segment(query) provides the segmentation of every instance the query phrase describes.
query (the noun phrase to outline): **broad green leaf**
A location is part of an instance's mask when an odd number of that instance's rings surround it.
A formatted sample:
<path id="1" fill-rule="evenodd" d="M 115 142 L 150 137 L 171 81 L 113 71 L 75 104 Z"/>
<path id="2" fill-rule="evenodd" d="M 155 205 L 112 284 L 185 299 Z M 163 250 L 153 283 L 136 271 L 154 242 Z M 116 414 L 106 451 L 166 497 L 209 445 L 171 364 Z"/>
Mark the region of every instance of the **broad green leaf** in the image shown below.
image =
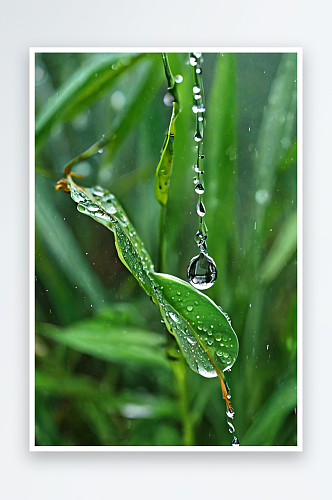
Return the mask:
<path id="1" fill-rule="evenodd" d="M 235 333 L 231 326 L 229 318 L 211 299 L 194 288 L 188 283 L 173 276 L 161 274 L 154 274 L 153 279 L 158 285 L 157 304 L 164 319 L 168 330 L 176 337 L 184 356 L 192 370 L 206 377 L 217 377 L 216 367 L 221 371 L 229 370 L 236 360 L 238 352 L 238 341 Z"/>
<path id="2" fill-rule="evenodd" d="M 167 369 L 169 366 L 164 356 L 161 348 L 164 344 L 164 338 L 160 335 L 134 326 L 117 323 L 104 315 L 100 315 L 90 319 L 75 323 L 68 327 L 64 328 L 48 324 L 37 324 L 36 330 L 38 334 L 64 344 L 79 352 L 91 355 L 107 361 L 118 363 L 124 363 L 143 366 L 154 366 L 163 367 Z"/>
<path id="3" fill-rule="evenodd" d="M 163 146 L 160 160 L 156 170 L 155 183 L 155 195 L 156 199 L 160 204 L 166 206 L 168 197 L 168 192 L 173 165 L 174 149 L 175 121 L 177 115 L 175 111 L 176 107 L 176 103 L 174 101 L 173 106 L 173 111 L 171 117 L 169 128 Z"/>
<path id="4" fill-rule="evenodd" d="M 78 205 L 78 211 L 88 215 L 114 232 L 116 248 L 120 259 L 138 281 L 140 285 L 151 297 L 159 309 L 167 327 L 171 334 L 175 336 L 186 360 L 191 368 L 205 377 L 213 377 L 218 376 L 222 384 L 222 372 L 230 368 L 235 362 L 238 351 L 238 343 L 236 335 L 231 326 L 228 316 L 210 299 L 187 283 L 175 277 L 161 274 L 154 273 L 153 264 L 142 243 L 119 203 L 113 195 L 99 187 L 88 189 L 81 188 L 72 182 L 70 174 L 67 181 L 58 181 L 67 183 L 65 188 L 70 189 L 71 197 Z"/>
<path id="5" fill-rule="evenodd" d="M 116 78 L 133 67 L 140 59 L 147 56 L 147 54 L 101 54 L 96 58 L 95 56 L 87 61 L 86 65 L 81 68 L 55 92 L 53 96 L 44 107 L 39 114 L 36 120 L 36 149 L 38 149 L 46 138 L 53 126 L 57 123 L 66 121 L 73 118 L 77 115 L 84 109 L 90 106 L 111 88 Z"/>

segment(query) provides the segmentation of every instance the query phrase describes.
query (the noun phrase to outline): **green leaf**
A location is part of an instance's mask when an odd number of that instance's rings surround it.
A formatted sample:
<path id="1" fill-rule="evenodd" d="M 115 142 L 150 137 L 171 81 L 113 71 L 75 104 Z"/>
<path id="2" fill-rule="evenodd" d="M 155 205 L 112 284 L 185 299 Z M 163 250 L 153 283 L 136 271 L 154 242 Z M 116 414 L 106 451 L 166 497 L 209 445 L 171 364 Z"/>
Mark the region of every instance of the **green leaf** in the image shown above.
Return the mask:
<path id="1" fill-rule="evenodd" d="M 105 190 L 99 187 L 82 189 L 71 182 L 70 187 L 71 198 L 78 204 L 77 208 L 80 212 L 89 216 L 109 229 L 114 233 L 116 248 L 120 259 L 123 263 L 134 276 L 145 291 L 152 296 L 152 283 L 149 275 L 154 269 L 152 261 L 139 237 L 120 204 L 112 194 Z"/>
<path id="2" fill-rule="evenodd" d="M 99 178 L 101 179 L 110 161 L 112 161 L 118 150 L 128 136 L 128 134 L 138 122 L 140 122 L 150 103 L 155 97 L 163 81 L 158 54 L 150 54 L 150 59 L 140 66 L 140 73 L 133 83 L 132 89 L 127 97 L 126 104 L 116 117 L 109 132 L 105 134 L 105 137 L 110 139 L 107 145 L 107 155 L 104 163 L 101 167 L 98 173 Z"/>
<path id="3" fill-rule="evenodd" d="M 175 121 L 177 115 L 175 111 L 176 107 L 176 103 L 174 101 L 173 106 L 173 111 L 171 117 L 169 128 L 163 146 L 160 160 L 156 170 L 155 183 L 155 195 L 156 199 L 160 204 L 166 206 L 168 197 L 168 192 L 173 165 L 174 149 Z"/>
<path id="4" fill-rule="evenodd" d="M 138 327 L 125 324 L 117 323 L 113 315 L 102 314 L 90 319 L 75 323 L 68 327 L 64 328 L 48 324 L 37 324 L 36 330 L 38 334 L 66 345 L 79 352 L 91 355 L 104 360 L 116 363 L 124 363 L 136 366 L 156 366 L 163 367 L 167 369 L 169 366 L 164 356 L 161 348 L 164 344 L 164 339 L 162 335 L 154 333 Z"/>
<path id="5" fill-rule="evenodd" d="M 90 106 L 109 90 L 113 84 L 116 78 L 133 67 L 140 59 L 147 56 L 147 54 L 124 54 L 106 54 L 101 54 L 96 58 L 95 56 L 87 61 L 86 65 L 75 72 L 73 76 L 60 87 L 49 100 L 37 117 L 35 130 L 36 138 L 36 150 L 40 147 L 48 135 L 52 127 L 57 123 L 66 121 L 73 118 L 77 115 L 84 109 Z"/>
<path id="6" fill-rule="evenodd" d="M 227 53 L 217 55 L 214 77 L 210 97 L 207 104 L 207 123 L 206 158 L 207 166 L 205 170 L 206 200 L 206 213 L 208 230 L 213 236 L 208 242 L 209 253 L 215 258 L 218 269 L 218 279 L 211 292 L 214 297 L 220 297 L 224 302 L 229 303 L 233 292 L 230 285 L 228 256 L 231 251 L 235 253 L 240 246 L 235 239 L 238 232 L 235 210 L 237 179 L 237 106 L 234 89 L 237 85 L 237 71 L 235 54 Z"/>
<path id="7" fill-rule="evenodd" d="M 295 210 L 288 218 L 278 234 L 269 252 L 261 266 L 258 273 L 260 280 L 266 285 L 270 283 L 282 270 L 286 265 L 295 251 L 297 246 L 297 214 Z"/>
<path id="8" fill-rule="evenodd" d="M 188 283 L 173 276 L 161 274 L 154 274 L 153 279 L 162 290 L 157 295 L 158 300 L 157 304 L 164 319 L 168 330 L 176 337 L 184 356 L 192 370 L 206 377 L 214 377 L 218 375 L 218 370 L 223 371 L 230 369 L 233 365 L 238 355 L 238 339 L 231 325 L 228 315 L 208 297 L 194 288 Z"/>
<path id="9" fill-rule="evenodd" d="M 72 200 L 78 203 L 78 211 L 88 215 L 114 232 L 116 248 L 120 259 L 138 281 L 140 285 L 152 299 L 158 307 L 168 329 L 175 337 L 189 366 L 198 373 L 206 377 L 213 377 L 218 376 L 221 381 L 223 371 L 231 368 L 235 361 L 238 353 L 238 340 L 227 315 L 209 298 L 184 281 L 172 276 L 154 273 L 153 264 L 142 243 L 119 203 L 113 195 L 99 187 L 88 189 L 83 189 L 73 183 L 69 174 L 68 178 Z"/>
<path id="10" fill-rule="evenodd" d="M 36 370 L 35 377 L 35 387 L 38 392 L 47 396 L 51 395 L 63 398 L 68 398 L 96 403 L 104 407 L 107 412 L 120 412 L 124 417 L 131 418 L 163 418 L 166 416 L 179 416 L 178 407 L 178 403 L 166 397 L 146 393 L 142 394 L 128 390 L 115 394 L 109 393 L 109 387 L 99 383 L 90 377 L 79 375 L 80 376 L 63 373 L 50 373 L 39 370 Z"/>
<path id="11" fill-rule="evenodd" d="M 296 109 L 296 91 L 297 57 L 294 53 L 285 54 L 282 57 L 276 77 L 272 84 L 268 98 L 268 103 L 264 112 L 262 121 L 259 132 L 257 144 L 257 156 L 254 163 L 254 188 L 256 192 L 253 213 L 256 224 L 255 238 L 252 240 L 255 247 L 262 237 L 263 223 L 267 206 L 275 180 L 277 166 L 285 151 L 283 146 L 291 142 L 291 133 L 294 132 L 295 124 L 293 119 L 289 121 L 285 117 L 290 116 L 294 116 L 294 106 Z M 254 259 L 255 268 L 257 268 L 261 253 L 257 250 Z M 251 227 L 253 227 L 253 221 L 250 221 Z"/>
<path id="12" fill-rule="evenodd" d="M 74 286 L 78 286 L 84 292 L 95 307 L 101 307 L 108 294 L 94 274 L 89 263 L 86 258 L 82 253 L 74 234 L 65 222 L 56 207 L 51 196 L 46 196 L 48 180 L 37 174 L 36 179 L 36 224 L 37 232 L 49 254 L 51 255 L 70 283 Z"/>
<path id="13" fill-rule="evenodd" d="M 241 445 L 248 446 L 270 446 L 275 445 L 275 438 L 279 430 L 291 412 L 297 406 L 297 384 L 295 378 L 291 378 L 279 387 L 270 397 L 261 408 L 257 415 L 254 417 L 253 422 L 244 436 L 241 440 Z"/>
<path id="14" fill-rule="evenodd" d="M 298 164 L 297 163 L 297 140 L 295 140 L 287 150 L 285 155 L 279 163 L 278 165 L 278 169 L 284 171 L 282 170 L 286 170 L 289 166 Z"/>

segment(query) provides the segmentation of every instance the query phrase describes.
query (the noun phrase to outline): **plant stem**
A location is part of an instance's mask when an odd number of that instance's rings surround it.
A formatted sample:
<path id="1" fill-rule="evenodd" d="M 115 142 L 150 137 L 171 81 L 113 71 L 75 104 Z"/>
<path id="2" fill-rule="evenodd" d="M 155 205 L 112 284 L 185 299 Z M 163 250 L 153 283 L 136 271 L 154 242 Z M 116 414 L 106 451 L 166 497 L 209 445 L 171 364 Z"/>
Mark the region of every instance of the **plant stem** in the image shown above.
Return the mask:
<path id="1" fill-rule="evenodd" d="M 183 356 L 179 351 L 175 338 L 169 334 L 167 340 L 168 340 L 167 355 L 175 377 L 176 385 L 176 389 L 179 401 L 182 422 L 183 434 L 183 446 L 194 446 L 194 435 L 193 420 L 190 413 L 187 393 L 186 374 L 186 362 Z"/>
<path id="2" fill-rule="evenodd" d="M 159 222 L 159 235 L 158 258 L 158 267 L 157 265 L 158 272 L 162 272 L 161 273 L 165 272 L 165 254 L 166 246 L 165 235 L 166 221 L 167 205 L 161 205 L 160 217 Z"/>
<path id="3" fill-rule="evenodd" d="M 112 133 L 107 134 L 101 139 L 85 151 L 70 161 L 66 166 L 64 171 L 66 176 L 70 173 L 71 169 L 73 166 L 90 157 L 95 154 L 102 148 L 110 142 L 114 135 L 113 131 Z"/>

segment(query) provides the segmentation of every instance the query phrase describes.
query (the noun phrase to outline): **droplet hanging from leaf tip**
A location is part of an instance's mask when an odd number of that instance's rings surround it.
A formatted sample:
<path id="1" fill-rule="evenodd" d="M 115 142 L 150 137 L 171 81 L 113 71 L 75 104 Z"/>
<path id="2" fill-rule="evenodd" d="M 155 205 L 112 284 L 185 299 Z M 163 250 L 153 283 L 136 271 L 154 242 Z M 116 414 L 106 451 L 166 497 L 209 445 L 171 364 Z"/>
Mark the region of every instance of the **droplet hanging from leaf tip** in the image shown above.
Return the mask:
<path id="1" fill-rule="evenodd" d="M 208 254 L 201 252 L 199 255 L 194 257 L 190 262 L 188 267 L 187 272 L 188 281 L 196 288 L 201 290 L 210 288 L 215 282 L 217 278 L 217 268 L 215 263 L 212 258 L 208 256 Z"/>
<path id="2" fill-rule="evenodd" d="M 232 441 L 232 446 L 239 446 L 239 441 L 237 437 L 234 437 Z"/>

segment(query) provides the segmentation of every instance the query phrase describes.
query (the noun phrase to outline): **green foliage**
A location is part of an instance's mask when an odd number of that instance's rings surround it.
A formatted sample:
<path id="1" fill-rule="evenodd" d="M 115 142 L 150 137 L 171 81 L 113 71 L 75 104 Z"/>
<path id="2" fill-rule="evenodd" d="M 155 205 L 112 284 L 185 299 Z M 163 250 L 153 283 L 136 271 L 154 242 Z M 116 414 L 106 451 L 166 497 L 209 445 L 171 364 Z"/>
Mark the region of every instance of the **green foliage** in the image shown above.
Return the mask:
<path id="1" fill-rule="evenodd" d="M 71 198 L 78 204 L 77 209 L 108 228 L 114 233 L 115 243 L 119 258 L 137 280 L 140 285 L 158 307 L 168 330 L 177 340 L 182 352 L 190 367 L 201 375 L 211 377 L 219 375 L 222 379 L 222 371 L 232 368 L 238 354 L 238 342 L 237 337 L 230 324 L 228 316 L 210 299 L 187 283 L 175 277 L 155 273 L 153 264 L 143 244 L 120 204 L 113 195 L 100 187 L 90 188 L 81 188 L 73 182 L 69 174 L 66 188 L 70 190 Z M 107 332 L 103 330 L 102 343 L 107 339 Z M 96 335 L 96 349 L 98 353 L 100 341 Z M 90 338 L 93 344 L 93 334 Z M 60 185 L 65 181 L 61 180 Z"/>
<path id="2" fill-rule="evenodd" d="M 186 267 L 197 250 L 193 237 L 197 229 L 196 200 L 192 180 L 196 153 L 194 143 L 195 118 L 192 112 L 192 74 L 187 54 L 168 54 L 173 74 L 182 74 L 183 82 L 176 89 L 182 111 L 177 115 L 172 178 L 167 193 L 167 216 L 163 234 L 165 250 L 160 261 L 167 275 L 154 273 L 153 265 L 159 253 L 158 230 L 161 208 L 154 197 L 155 174 L 165 133 L 169 127 L 170 111 L 162 104 L 167 85 L 161 54 L 43 54 L 36 54 L 36 299 L 36 444 L 43 446 L 101 445 L 128 446 L 230 445 L 231 437 L 228 433 L 219 380 L 200 377 L 189 369 L 160 319 L 158 307 L 169 330 L 177 337 L 184 355 L 188 344 L 200 345 L 205 319 L 209 316 L 207 329 L 221 325 L 237 345 L 237 339 L 224 313 L 214 305 L 214 301 L 229 313 L 240 344 L 239 356 L 228 378 L 235 414 L 235 426 L 242 446 L 295 445 L 296 441 L 296 168 L 296 54 L 204 54 L 203 76 L 207 114 L 204 141 L 205 196 L 209 253 L 218 265 L 218 280 L 205 297 L 180 279 L 186 277 Z M 103 224 L 87 219 L 83 202 L 79 213 L 66 193 L 54 191 L 55 182 L 63 175 L 63 167 L 74 157 L 75 171 L 87 177 L 79 184 L 104 186 L 120 200 L 127 213 L 113 197 L 107 208 L 118 213 L 114 233 L 117 249 L 109 235 L 110 220 L 88 213 Z M 88 190 L 92 207 L 101 201 Z M 210 354 L 213 361 L 220 359 L 212 343 Z M 152 304 L 143 291 L 153 297 Z M 229 347 L 228 354 L 236 360 Z"/>

